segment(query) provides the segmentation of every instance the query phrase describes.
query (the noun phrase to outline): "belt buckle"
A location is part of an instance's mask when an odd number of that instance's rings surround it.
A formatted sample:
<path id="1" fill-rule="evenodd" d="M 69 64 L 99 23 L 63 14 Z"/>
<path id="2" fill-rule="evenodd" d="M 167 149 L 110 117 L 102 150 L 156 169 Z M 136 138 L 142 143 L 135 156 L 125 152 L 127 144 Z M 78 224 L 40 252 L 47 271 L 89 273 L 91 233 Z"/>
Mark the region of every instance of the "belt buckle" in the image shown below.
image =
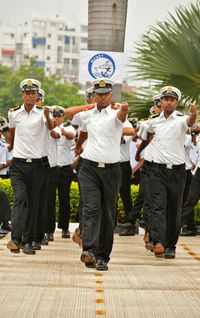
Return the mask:
<path id="1" fill-rule="evenodd" d="M 173 164 L 169 163 L 167 165 L 166 163 L 166 168 L 169 169 L 173 169 Z"/>
<path id="2" fill-rule="evenodd" d="M 28 160 L 27 158 L 25 162 L 28 163 L 32 163 L 32 159 L 30 158 L 28 158 Z"/>
<path id="3" fill-rule="evenodd" d="M 101 168 L 105 168 L 105 163 L 103 162 L 98 162 L 98 163 L 97 167 Z"/>

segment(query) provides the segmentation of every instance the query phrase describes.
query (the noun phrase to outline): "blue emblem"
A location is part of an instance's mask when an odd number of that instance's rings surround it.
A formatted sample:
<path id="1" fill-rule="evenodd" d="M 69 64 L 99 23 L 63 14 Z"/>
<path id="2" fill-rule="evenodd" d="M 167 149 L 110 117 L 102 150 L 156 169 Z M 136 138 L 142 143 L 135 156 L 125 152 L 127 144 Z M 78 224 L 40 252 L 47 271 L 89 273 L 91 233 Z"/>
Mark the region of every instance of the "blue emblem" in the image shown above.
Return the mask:
<path id="1" fill-rule="evenodd" d="M 107 54 L 103 53 L 99 53 L 95 55 L 89 60 L 88 67 L 89 74 L 95 79 L 102 78 L 104 77 L 107 78 L 111 78 L 115 71 L 115 63 L 112 57 Z"/>

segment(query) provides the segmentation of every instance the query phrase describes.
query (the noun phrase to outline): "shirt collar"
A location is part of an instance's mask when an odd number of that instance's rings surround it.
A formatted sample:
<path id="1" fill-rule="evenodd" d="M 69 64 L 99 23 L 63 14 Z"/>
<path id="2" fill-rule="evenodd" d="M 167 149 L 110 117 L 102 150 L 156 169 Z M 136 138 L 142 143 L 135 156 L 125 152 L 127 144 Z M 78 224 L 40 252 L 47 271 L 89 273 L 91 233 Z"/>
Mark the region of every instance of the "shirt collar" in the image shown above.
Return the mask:
<path id="1" fill-rule="evenodd" d="M 111 111 L 111 104 L 107 106 L 108 107 L 103 108 L 101 112 L 103 111 L 105 113 L 109 114 Z M 98 108 L 97 107 L 97 103 L 95 107 L 93 110 L 94 111 L 99 112 Z"/>
<path id="2" fill-rule="evenodd" d="M 168 118 L 173 117 L 171 118 L 176 118 L 177 117 L 176 114 L 175 109 L 173 112 Z M 168 119 L 164 116 L 164 112 L 162 111 L 159 117 L 162 118 Z"/>
<path id="3" fill-rule="evenodd" d="M 36 106 L 35 104 L 31 110 L 31 113 L 33 111 L 38 113 L 40 111 Z M 25 108 L 24 103 L 20 109 L 22 111 L 26 111 Z"/>

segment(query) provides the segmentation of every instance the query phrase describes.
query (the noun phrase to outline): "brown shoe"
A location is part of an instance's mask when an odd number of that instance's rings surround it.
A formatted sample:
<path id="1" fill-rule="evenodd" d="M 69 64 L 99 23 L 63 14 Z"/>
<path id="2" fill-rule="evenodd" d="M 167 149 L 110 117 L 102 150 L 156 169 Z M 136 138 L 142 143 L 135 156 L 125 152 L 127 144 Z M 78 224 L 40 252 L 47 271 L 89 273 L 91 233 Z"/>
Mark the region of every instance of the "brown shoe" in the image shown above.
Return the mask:
<path id="1" fill-rule="evenodd" d="M 149 242 L 149 233 L 147 232 L 145 232 L 143 240 L 144 240 L 145 244 Z"/>
<path id="2" fill-rule="evenodd" d="M 148 250 L 153 252 L 154 250 L 154 246 L 153 242 L 148 242 L 145 244 L 145 248 Z"/>
<path id="3" fill-rule="evenodd" d="M 83 251 L 80 258 L 81 262 L 85 263 L 86 264 L 90 263 L 94 263 L 96 262 L 96 258 L 95 258 L 94 254 L 88 251 Z"/>
<path id="4" fill-rule="evenodd" d="M 164 247 L 161 243 L 157 243 L 154 247 L 154 250 L 153 250 L 156 257 L 162 258 L 164 255 Z"/>
<path id="5" fill-rule="evenodd" d="M 7 244 L 7 248 L 13 253 L 20 253 L 20 247 L 18 243 L 16 242 L 11 240 L 11 242 L 10 240 Z"/>
<path id="6" fill-rule="evenodd" d="M 76 228 L 75 232 L 72 237 L 72 240 L 76 243 L 82 248 L 82 243 L 80 231 L 80 228 Z"/>

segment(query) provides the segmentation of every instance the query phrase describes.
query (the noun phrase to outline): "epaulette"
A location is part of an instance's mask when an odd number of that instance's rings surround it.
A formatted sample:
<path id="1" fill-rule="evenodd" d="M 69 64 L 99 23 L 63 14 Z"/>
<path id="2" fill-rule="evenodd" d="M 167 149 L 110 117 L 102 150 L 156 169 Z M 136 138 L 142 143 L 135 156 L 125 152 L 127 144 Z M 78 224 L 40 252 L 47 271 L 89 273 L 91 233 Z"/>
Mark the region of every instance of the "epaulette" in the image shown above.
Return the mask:
<path id="1" fill-rule="evenodd" d="M 117 110 L 121 108 L 120 104 L 112 103 L 111 105 L 111 109 L 113 109 Z"/>
<path id="2" fill-rule="evenodd" d="M 41 109 L 43 109 L 43 107 L 38 105 L 36 105 L 36 108 Z"/>
<path id="3" fill-rule="evenodd" d="M 12 112 L 17 110 L 21 108 L 21 104 L 20 106 L 18 106 L 14 108 L 10 108 L 9 111 Z"/>
<path id="4" fill-rule="evenodd" d="M 184 115 L 180 113 L 176 113 L 176 116 L 184 116 Z"/>
<path id="5" fill-rule="evenodd" d="M 158 114 L 153 114 L 149 116 L 149 119 L 153 119 L 160 116 L 160 113 L 156 113 Z"/>
<path id="6" fill-rule="evenodd" d="M 84 108 L 84 111 L 90 110 L 94 108 L 96 104 L 92 104 L 88 105 L 88 106 Z"/>

